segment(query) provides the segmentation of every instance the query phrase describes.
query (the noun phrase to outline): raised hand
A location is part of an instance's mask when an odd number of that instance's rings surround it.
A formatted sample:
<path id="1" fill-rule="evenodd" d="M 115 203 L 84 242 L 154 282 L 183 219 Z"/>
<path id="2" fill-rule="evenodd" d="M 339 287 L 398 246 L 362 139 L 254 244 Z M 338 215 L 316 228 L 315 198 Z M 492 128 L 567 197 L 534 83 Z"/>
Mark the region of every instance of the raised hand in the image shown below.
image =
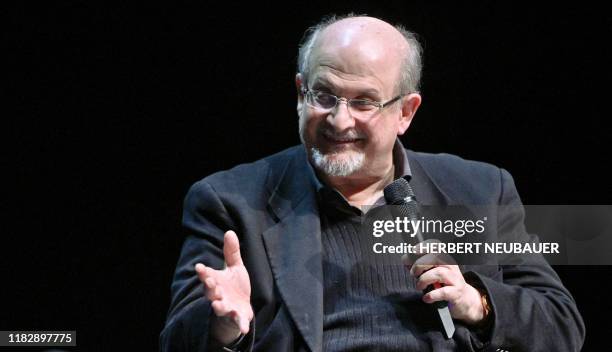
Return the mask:
<path id="1" fill-rule="evenodd" d="M 214 338 L 224 344 L 229 344 L 241 334 L 247 334 L 249 330 L 249 325 L 254 315 L 250 302 L 251 289 L 249 275 L 243 263 L 240 253 L 240 248 L 237 236 L 234 231 L 227 231 L 224 235 L 224 243 L 223 250 L 226 267 L 222 270 L 215 270 L 200 263 L 196 264 L 195 269 L 200 280 L 205 285 L 205 295 L 212 303 L 212 307 L 217 319 L 211 323 L 211 332 Z"/>

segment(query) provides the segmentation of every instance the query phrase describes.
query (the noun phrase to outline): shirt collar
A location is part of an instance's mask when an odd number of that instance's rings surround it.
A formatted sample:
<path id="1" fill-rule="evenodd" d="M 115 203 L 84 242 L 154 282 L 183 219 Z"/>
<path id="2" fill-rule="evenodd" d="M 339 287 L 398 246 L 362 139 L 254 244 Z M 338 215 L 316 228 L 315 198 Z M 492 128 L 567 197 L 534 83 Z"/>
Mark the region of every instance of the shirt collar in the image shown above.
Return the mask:
<path id="1" fill-rule="evenodd" d="M 394 145 L 393 150 L 393 160 L 395 167 L 395 175 L 394 179 L 399 179 L 397 178 L 403 177 L 410 181 L 412 175 L 406 151 L 401 141 L 397 138 Z"/>

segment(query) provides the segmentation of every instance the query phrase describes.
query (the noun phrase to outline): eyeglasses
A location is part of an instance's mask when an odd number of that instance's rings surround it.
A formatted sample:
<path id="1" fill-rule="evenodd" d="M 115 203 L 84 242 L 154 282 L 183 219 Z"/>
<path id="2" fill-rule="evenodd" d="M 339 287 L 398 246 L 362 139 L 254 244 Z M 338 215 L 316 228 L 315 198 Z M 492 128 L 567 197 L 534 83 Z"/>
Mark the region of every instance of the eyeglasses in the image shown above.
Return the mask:
<path id="1" fill-rule="evenodd" d="M 349 112 L 352 117 L 364 120 L 372 118 L 377 112 L 399 100 L 403 95 L 401 94 L 386 102 L 379 102 L 366 99 L 348 99 L 343 97 L 339 97 L 332 94 L 306 88 L 301 91 L 305 96 L 306 103 L 310 106 L 319 110 L 330 111 L 334 109 L 340 101 L 346 102 Z"/>

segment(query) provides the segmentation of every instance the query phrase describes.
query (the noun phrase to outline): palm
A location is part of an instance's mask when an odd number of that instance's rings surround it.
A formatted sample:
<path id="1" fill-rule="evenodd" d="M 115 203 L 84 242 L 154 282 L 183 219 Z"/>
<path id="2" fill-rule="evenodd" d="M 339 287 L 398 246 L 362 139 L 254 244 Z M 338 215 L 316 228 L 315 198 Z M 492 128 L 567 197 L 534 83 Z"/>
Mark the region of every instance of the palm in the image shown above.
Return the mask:
<path id="1" fill-rule="evenodd" d="M 222 288 L 223 296 L 222 302 L 229 308 L 235 308 L 231 310 L 244 311 L 249 311 L 245 308 L 250 308 L 250 299 L 251 289 L 249 276 L 245 266 L 241 263 L 238 265 L 229 266 L 223 270 L 215 271 L 215 275 L 213 276 L 218 286 Z"/>

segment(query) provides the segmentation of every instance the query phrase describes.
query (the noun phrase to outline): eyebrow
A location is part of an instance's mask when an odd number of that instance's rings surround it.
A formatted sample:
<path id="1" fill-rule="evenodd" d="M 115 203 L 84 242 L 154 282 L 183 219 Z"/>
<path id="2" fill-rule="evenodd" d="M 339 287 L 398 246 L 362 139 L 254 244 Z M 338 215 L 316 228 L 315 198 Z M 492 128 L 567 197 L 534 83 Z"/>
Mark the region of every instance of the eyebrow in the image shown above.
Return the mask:
<path id="1" fill-rule="evenodd" d="M 333 91 L 334 89 L 331 88 L 338 88 L 327 79 L 322 77 L 318 77 L 313 83 L 313 88 L 317 87 L 318 86 L 323 86 L 326 88 L 328 88 Z M 375 89 L 371 88 L 364 88 L 366 89 L 361 89 L 357 90 L 359 96 L 360 95 L 368 95 L 378 97 L 382 96 L 381 95 L 379 91 Z"/>

